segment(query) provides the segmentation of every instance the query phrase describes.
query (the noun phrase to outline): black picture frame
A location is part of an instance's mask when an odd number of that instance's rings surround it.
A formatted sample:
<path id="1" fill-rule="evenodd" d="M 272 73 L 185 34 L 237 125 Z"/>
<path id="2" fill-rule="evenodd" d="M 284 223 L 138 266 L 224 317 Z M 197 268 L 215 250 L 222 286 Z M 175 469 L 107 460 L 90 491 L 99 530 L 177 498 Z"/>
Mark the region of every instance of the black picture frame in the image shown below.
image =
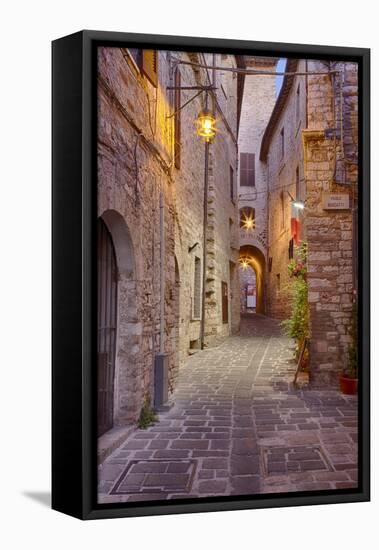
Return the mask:
<path id="1" fill-rule="evenodd" d="M 52 129 L 53 183 L 53 275 L 52 438 L 52 506 L 55 510 L 83 519 L 91 519 L 168 514 L 368 501 L 370 497 L 370 246 L 370 49 L 355 48 L 151 35 L 86 30 L 54 41 L 52 45 L 52 71 L 53 119 Z M 320 59 L 353 60 L 359 64 L 359 187 L 360 191 L 359 210 L 359 290 L 360 294 L 359 327 L 360 384 L 359 389 L 359 488 L 286 494 L 230 497 L 223 499 L 203 499 L 191 502 L 177 500 L 158 503 L 96 504 L 96 378 L 94 368 L 94 280 L 95 264 L 94 237 L 96 214 L 96 48 L 100 45 L 124 45 L 148 48 L 263 55 Z"/>

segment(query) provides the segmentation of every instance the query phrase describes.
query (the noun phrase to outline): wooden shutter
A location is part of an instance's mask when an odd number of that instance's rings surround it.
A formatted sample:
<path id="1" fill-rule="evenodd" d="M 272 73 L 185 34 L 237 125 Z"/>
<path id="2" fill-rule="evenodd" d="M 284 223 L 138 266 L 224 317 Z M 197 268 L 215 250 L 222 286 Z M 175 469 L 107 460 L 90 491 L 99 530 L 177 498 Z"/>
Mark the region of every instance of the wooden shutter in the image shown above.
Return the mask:
<path id="1" fill-rule="evenodd" d="M 222 300 L 222 321 L 224 324 L 228 323 L 228 286 L 226 282 L 221 282 Z"/>
<path id="2" fill-rule="evenodd" d="M 234 201 L 234 171 L 232 166 L 230 166 L 230 198 L 233 203 Z"/>
<path id="3" fill-rule="evenodd" d="M 201 299 L 201 265 L 200 258 L 196 257 L 195 256 L 194 277 L 194 288 L 193 311 L 193 319 L 200 319 Z"/>
<path id="4" fill-rule="evenodd" d="M 180 112 L 181 104 L 181 90 L 179 89 L 181 85 L 181 73 L 178 67 L 175 72 L 175 78 L 174 83 L 175 87 L 174 96 L 174 109 L 175 113 L 174 122 L 174 151 L 175 167 L 180 170 L 181 164 L 181 110 Z"/>
<path id="5" fill-rule="evenodd" d="M 293 260 L 294 254 L 294 240 L 292 237 L 289 242 L 288 252 L 290 261 L 292 258 Z"/>
<path id="6" fill-rule="evenodd" d="M 248 186 L 255 187 L 255 154 L 249 153 L 240 153 L 240 186 Z"/>
<path id="7" fill-rule="evenodd" d="M 155 50 L 142 50 L 142 71 L 151 83 L 153 86 L 157 87 L 158 83 L 158 52 Z"/>
<path id="8" fill-rule="evenodd" d="M 301 196 L 300 189 L 300 179 L 299 170 L 299 166 L 297 166 L 296 169 L 296 195 L 295 195 L 297 200 L 300 200 Z"/>

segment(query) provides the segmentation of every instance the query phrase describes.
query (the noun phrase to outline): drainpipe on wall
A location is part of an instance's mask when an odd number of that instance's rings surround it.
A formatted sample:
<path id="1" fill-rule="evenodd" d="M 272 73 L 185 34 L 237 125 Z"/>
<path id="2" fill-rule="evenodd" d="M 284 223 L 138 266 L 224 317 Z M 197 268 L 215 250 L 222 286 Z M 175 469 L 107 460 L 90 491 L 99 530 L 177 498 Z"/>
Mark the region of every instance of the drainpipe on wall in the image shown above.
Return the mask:
<path id="1" fill-rule="evenodd" d="M 164 218 L 164 194 L 162 190 L 160 193 L 160 351 L 155 355 L 154 366 L 154 408 L 158 411 L 162 411 L 169 410 L 174 403 L 168 403 L 168 389 L 169 367 L 169 358 L 168 354 L 164 352 L 165 342 L 165 337 L 164 333 L 165 327 L 165 277 L 166 273 L 165 264 L 165 241 Z"/>
<path id="2" fill-rule="evenodd" d="M 206 279 L 207 245 L 207 228 L 208 206 L 208 184 L 209 176 L 208 178 L 209 168 L 209 142 L 205 142 L 205 147 L 204 176 L 204 187 L 203 210 L 204 208 L 203 217 L 203 259 L 202 282 L 202 306 L 201 315 L 200 338 L 200 348 L 204 350 L 205 328 L 205 310 L 206 288 Z"/>
<path id="3" fill-rule="evenodd" d="M 205 311 L 206 289 L 207 255 L 207 229 L 208 207 L 208 197 L 209 175 L 209 148 L 210 144 L 207 140 L 205 144 L 204 179 L 203 218 L 203 259 L 202 282 L 202 303 L 201 314 L 200 337 L 200 349 L 204 349 L 205 339 Z M 216 72 L 214 68 L 212 70 L 212 86 L 215 86 L 216 80 Z M 212 93 L 213 97 L 212 113 L 215 117 L 215 101 L 214 92 Z M 208 110 L 208 94 L 205 95 L 205 109 Z M 216 55 L 212 54 L 212 64 L 215 68 Z"/>
<path id="4" fill-rule="evenodd" d="M 164 196 L 162 190 L 160 193 L 160 354 L 164 353 L 164 325 L 165 303 L 165 242 L 164 219 Z"/>

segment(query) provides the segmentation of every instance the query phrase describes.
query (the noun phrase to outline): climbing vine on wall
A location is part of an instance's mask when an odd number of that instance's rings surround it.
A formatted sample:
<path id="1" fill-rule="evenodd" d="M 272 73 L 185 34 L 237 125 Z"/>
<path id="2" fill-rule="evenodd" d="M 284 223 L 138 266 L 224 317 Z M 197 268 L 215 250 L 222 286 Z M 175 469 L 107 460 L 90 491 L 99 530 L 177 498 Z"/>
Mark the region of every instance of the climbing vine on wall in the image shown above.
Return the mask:
<path id="1" fill-rule="evenodd" d="M 309 336 L 309 317 L 308 294 L 307 271 L 306 263 L 307 259 L 307 243 L 303 242 L 300 246 L 295 248 L 295 259 L 291 260 L 288 266 L 289 274 L 291 278 L 288 290 L 291 302 L 291 313 L 290 317 L 282 322 L 282 326 L 286 335 L 296 340 L 298 344 L 299 349 L 304 338 Z"/>

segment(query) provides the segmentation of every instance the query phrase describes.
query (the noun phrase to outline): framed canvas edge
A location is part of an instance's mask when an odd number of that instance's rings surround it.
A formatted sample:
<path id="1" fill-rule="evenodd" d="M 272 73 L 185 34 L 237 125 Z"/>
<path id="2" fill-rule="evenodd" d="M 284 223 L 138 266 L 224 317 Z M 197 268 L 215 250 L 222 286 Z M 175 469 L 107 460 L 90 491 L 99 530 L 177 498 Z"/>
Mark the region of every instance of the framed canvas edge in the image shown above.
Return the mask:
<path id="1" fill-rule="evenodd" d="M 369 398 L 370 392 L 370 268 L 369 259 L 370 225 L 370 191 L 369 187 L 370 171 L 370 49 L 359 48 L 261 42 L 206 38 L 182 37 L 113 32 L 91 31 L 86 30 L 71 36 L 80 36 L 82 41 L 82 136 L 81 183 L 82 198 L 81 205 L 82 227 L 80 238 L 82 245 L 82 264 L 80 273 L 82 284 L 82 338 L 80 378 L 72 382 L 81 385 L 81 415 L 78 419 L 81 429 L 81 451 L 78 459 L 81 469 L 81 484 L 75 511 L 60 508 L 61 511 L 83 519 L 90 519 L 250 509 L 276 507 L 370 501 L 370 402 Z M 92 352 L 91 323 L 94 302 L 90 283 L 94 265 L 93 243 L 92 239 L 94 219 L 93 215 L 96 174 L 96 150 L 94 146 L 94 138 L 96 115 L 96 104 L 94 100 L 96 77 L 94 51 L 98 44 L 123 42 L 163 48 L 211 49 L 244 50 L 245 54 L 249 52 L 268 52 L 272 55 L 279 51 L 284 55 L 319 56 L 353 58 L 360 64 L 360 122 L 360 179 L 361 189 L 360 212 L 360 250 L 362 261 L 360 267 L 361 274 L 360 345 L 361 370 L 364 374 L 360 388 L 359 434 L 360 460 L 360 490 L 322 491 L 321 495 L 314 493 L 290 495 L 275 494 L 264 496 L 229 500 L 213 499 L 191 503 L 149 504 L 127 506 L 118 504 L 96 505 L 96 438 L 94 420 L 94 397 L 95 379 L 91 376 Z M 53 44 L 67 39 L 61 38 Z"/>

